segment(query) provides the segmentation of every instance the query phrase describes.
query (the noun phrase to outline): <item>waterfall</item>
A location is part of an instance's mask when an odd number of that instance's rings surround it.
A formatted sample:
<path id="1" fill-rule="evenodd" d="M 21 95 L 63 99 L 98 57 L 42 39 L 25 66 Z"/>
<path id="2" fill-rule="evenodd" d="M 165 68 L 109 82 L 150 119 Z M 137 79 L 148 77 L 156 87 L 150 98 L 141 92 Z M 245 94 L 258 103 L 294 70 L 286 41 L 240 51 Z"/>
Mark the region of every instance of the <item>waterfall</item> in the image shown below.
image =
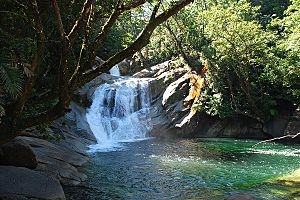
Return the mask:
<path id="1" fill-rule="evenodd" d="M 100 151 L 104 150 L 105 151 L 120 147 L 121 143 L 141 139 L 145 139 L 152 127 L 151 123 L 150 114 L 151 97 L 150 94 L 147 79 L 136 79 L 131 78 L 127 79 L 120 79 L 113 83 L 105 83 L 99 86 L 94 93 L 93 98 L 93 102 L 90 108 L 87 112 L 86 117 L 91 129 L 97 140 L 98 144 L 91 147 Z"/>
<path id="2" fill-rule="evenodd" d="M 118 65 L 116 65 L 112 67 L 109 71 L 110 74 L 114 76 L 120 76 L 121 74 L 120 75 L 120 70 Z"/>

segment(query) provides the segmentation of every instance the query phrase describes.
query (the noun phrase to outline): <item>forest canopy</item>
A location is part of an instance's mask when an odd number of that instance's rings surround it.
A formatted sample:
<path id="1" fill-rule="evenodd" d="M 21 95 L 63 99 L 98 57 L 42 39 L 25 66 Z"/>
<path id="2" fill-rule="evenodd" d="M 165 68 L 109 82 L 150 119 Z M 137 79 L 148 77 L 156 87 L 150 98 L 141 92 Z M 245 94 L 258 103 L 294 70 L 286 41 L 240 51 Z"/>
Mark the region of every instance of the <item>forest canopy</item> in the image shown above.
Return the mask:
<path id="1" fill-rule="evenodd" d="M 177 59 L 194 70 L 200 72 L 204 63 L 208 63 L 207 87 L 195 105 L 198 109 L 210 115 L 225 117 L 244 115 L 263 122 L 278 114 L 279 107 L 286 105 L 293 107 L 300 105 L 300 0 L 276 0 L 272 1 L 244 0 L 172 0 L 166 1 L 148 0 L 126 0 L 110 1 L 88 0 L 84 1 L 72 0 L 59 1 L 53 0 L 1 0 L 0 21 L 0 42 L 1 46 L 0 59 L 0 137 L 2 142 L 14 137 L 24 128 L 53 121 L 68 111 L 68 107 L 75 90 L 123 60 L 138 54 L 144 57 L 142 63 L 148 66 L 171 59 Z M 97 55 L 106 61 L 101 66 L 95 61 Z"/>

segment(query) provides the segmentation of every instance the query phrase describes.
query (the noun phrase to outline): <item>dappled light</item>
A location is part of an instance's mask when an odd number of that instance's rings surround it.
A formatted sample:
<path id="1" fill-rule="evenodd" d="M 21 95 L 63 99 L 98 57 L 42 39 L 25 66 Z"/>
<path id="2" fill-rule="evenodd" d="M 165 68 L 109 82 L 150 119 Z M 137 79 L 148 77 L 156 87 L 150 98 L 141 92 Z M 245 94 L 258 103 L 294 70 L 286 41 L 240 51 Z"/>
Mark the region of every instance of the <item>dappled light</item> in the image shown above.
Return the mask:
<path id="1" fill-rule="evenodd" d="M 256 200 L 300 200 L 300 0 L 103 0 L 1 0 L 0 21 L 0 199 L 15 200 L 93 200 L 97 199 L 160 200 Z"/>

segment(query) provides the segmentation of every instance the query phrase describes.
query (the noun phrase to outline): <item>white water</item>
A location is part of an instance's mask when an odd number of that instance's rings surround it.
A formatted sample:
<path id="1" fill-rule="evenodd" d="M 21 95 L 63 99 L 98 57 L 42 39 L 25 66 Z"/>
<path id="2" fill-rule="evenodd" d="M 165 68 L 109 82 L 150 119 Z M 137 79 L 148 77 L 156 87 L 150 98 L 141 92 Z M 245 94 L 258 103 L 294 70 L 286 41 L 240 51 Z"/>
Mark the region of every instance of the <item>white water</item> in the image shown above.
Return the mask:
<path id="1" fill-rule="evenodd" d="M 118 65 L 116 65 L 112 67 L 109 71 L 110 74 L 114 76 L 120 76 L 121 74 L 120 75 L 120 70 Z"/>
<path id="2" fill-rule="evenodd" d="M 120 79 L 111 84 L 106 83 L 99 86 L 96 90 L 93 96 L 93 102 L 90 108 L 87 112 L 86 117 L 91 129 L 97 140 L 98 144 L 90 146 L 92 152 L 97 151 L 109 151 L 120 150 L 125 146 L 121 143 L 139 140 L 147 138 L 148 134 L 152 127 L 150 116 L 150 109 L 151 99 L 147 79 L 138 79 L 131 78 L 127 79 Z"/>

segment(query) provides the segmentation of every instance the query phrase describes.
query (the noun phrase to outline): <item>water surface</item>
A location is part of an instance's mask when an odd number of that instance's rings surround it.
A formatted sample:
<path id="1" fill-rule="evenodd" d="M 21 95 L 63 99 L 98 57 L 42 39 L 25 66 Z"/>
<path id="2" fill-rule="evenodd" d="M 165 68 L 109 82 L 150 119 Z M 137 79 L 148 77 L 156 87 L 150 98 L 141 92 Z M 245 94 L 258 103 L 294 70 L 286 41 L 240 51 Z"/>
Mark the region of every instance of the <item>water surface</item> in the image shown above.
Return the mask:
<path id="1" fill-rule="evenodd" d="M 85 171 L 89 177 L 85 187 L 71 188 L 65 188 L 67 199 L 130 199 L 135 200 L 158 199 L 174 199 L 178 200 L 191 199 L 201 199 L 218 200 L 235 193 L 242 192 L 250 193 L 260 199 L 300 199 L 300 185 L 295 185 L 285 186 L 274 181 L 275 178 L 282 176 L 300 168 L 300 145 L 290 144 L 266 143 L 253 147 L 257 142 L 252 140 L 217 139 L 178 140 L 170 141 L 163 141 L 156 139 L 152 139 L 122 144 L 118 151 L 101 152 L 91 153 L 92 162 L 86 167 Z"/>

